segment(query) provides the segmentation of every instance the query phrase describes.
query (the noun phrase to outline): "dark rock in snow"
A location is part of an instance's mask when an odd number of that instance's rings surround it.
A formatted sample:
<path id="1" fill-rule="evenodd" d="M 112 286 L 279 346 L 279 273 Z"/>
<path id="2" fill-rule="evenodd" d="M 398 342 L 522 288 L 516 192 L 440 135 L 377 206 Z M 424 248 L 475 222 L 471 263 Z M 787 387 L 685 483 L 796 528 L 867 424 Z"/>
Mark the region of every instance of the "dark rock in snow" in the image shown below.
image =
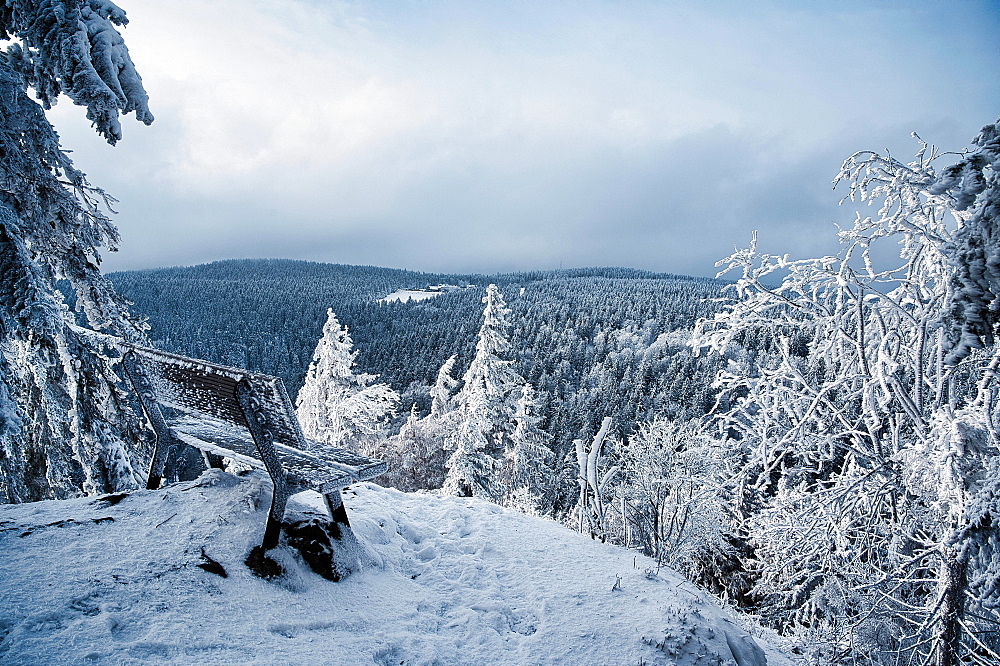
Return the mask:
<path id="1" fill-rule="evenodd" d="M 282 567 L 273 559 L 266 555 L 266 552 L 261 545 L 257 545 L 251 551 L 245 561 L 246 566 L 257 576 L 266 580 L 270 580 L 281 577 L 284 573 Z"/>
<path id="2" fill-rule="evenodd" d="M 128 496 L 128 493 L 123 492 L 112 494 L 104 495 L 94 500 L 94 504 L 102 506 L 114 506 L 118 504 Z"/>
<path id="3" fill-rule="evenodd" d="M 352 563 L 337 557 L 339 548 L 335 545 L 341 542 L 342 535 L 339 523 L 311 518 L 294 522 L 285 526 L 286 543 L 300 552 L 303 559 L 315 573 L 331 581 L 338 582 L 352 571 Z"/>

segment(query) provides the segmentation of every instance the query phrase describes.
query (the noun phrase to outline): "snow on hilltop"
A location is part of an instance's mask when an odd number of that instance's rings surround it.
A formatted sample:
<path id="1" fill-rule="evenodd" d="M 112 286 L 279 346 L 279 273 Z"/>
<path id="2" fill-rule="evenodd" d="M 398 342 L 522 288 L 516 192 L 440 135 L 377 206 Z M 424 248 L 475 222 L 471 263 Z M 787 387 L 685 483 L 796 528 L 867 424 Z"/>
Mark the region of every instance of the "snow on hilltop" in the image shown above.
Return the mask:
<path id="1" fill-rule="evenodd" d="M 385 303 L 397 301 L 402 303 L 423 301 L 437 296 L 447 292 L 470 288 L 468 286 L 464 287 L 447 284 L 441 284 L 439 285 L 430 285 L 422 289 L 400 289 L 378 300 Z"/>
<path id="2" fill-rule="evenodd" d="M 357 485 L 345 493 L 353 528 L 371 550 L 369 567 L 336 584 L 316 576 L 284 546 L 275 552 L 289 573 L 277 583 L 256 578 L 241 563 L 263 530 L 267 481 L 255 473 L 239 478 L 214 469 L 196 481 L 123 495 L 0 506 L 0 662 L 7 664 L 580 664 L 790 665 L 765 636 L 753 639 L 708 597 L 668 570 L 646 573 L 653 561 L 625 550 L 594 542 L 551 521 L 527 517 L 476 499 L 404 493 L 370 484 Z"/>

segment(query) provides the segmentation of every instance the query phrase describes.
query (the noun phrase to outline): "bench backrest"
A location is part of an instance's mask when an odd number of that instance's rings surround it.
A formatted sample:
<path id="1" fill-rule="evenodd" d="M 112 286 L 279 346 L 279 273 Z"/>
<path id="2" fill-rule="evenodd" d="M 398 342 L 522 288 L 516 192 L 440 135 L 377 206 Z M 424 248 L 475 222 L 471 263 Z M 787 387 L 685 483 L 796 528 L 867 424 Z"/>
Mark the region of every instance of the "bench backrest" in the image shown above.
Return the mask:
<path id="1" fill-rule="evenodd" d="M 266 551 L 278 545 L 282 521 L 289 496 L 305 488 L 319 490 L 325 497 L 332 518 L 342 533 L 350 528 L 339 490 L 355 481 L 367 480 L 387 471 L 386 463 L 347 451 L 325 447 L 305 439 L 288 395 L 280 378 L 215 364 L 137 345 L 102 333 L 74 327 L 83 336 L 103 346 L 109 346 L 122 354 L 122 366 L 157 437 L 145 488 L 153 490 L 160 486 L 170 452 L 178 441 L 202 450 L 209 464 L 217 467 L 224 457 L 244 457 L 254 467 L 259 460 L 273 481 L 272 498 L 261 548 Z M 161 406 L 182 413 L 182 418 L 162 414 Z M 243 429 L 250 437 L 239 436 L 233 429 Z"/>
<path id="2" fill-rule="evenodd" d="M 159 404 L 198 418 L 208 417 L 242 428 L 248 427 L 236 388 L 242 383 L 249 387 L 260 408 L 258 416 L 273 442 L 304 450 L 307 446 L 290 399 L 280 378 L 198 360 L 126 343 L 126 347 L 142 365 Z"/>

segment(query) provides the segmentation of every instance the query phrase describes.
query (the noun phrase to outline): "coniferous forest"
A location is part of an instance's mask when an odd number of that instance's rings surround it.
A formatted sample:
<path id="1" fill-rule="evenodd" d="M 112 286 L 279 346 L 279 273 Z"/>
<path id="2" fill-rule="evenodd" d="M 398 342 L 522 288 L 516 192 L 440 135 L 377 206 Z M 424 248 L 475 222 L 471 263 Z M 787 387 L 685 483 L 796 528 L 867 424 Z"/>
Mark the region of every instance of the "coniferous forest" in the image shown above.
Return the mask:
<path id="1" fill-rule="evenodd" d="M 540 392 L 542 428 L 554 436 L 556 452 L 566 453 L 575 438 L 595 433 L 604 416 L 612 415 L 623 434 L 658 414 L 681 421 L 705 415 L 715 401 L 711 382 L 719 366 L 718 357 L 695 357 L 686 342 L 697 318 L 712 315 L 723 281 L 614 268 L 553 271 L 490 276 L 429 274 L 390 269 L 280 260 L 231 260 L 201 266 L 115 273 L 109 276 L 119 293 L 134 303 L 132 311 L 148 319 L 152 342 L 161 349 L 280 376 L 293 397 L 300 390 L 329 307 L 349 330 L 357 351 L 357 371 L 374 374 L 402 395 L 403 417 L 414 402 L 422 414 L 430 410 L 429 390 L 441 365 L 452 355 L 458 355 L 455 371 L 460 377 L 472 359 L 482 313 L 481 301 L 486 284 L 496 283 L 508 300 L 512 357 L 517 372 Z M 379 301 L 396 290 L 441 284 L 467 287 L 418 302 Z"/>

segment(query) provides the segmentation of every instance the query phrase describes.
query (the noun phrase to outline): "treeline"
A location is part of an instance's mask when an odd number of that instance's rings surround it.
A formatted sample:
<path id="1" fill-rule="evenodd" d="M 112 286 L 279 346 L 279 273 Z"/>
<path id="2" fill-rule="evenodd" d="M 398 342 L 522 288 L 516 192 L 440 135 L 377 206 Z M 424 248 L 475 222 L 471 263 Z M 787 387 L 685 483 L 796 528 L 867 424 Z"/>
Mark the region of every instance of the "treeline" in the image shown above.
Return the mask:
<path id="1" fill-rule="evenodd" d="M 710 385 L 720 360 L 694 357 L 684 340 L 697 317 L 711 314 L 721 282 L 619 268 L 579 269 L 484 276 L 417 273 L 401 270 L 283 260 L 233 260 L 192 267 L 114 273 L 109 276 L 119 292 L 134 303 L 133 312 L 149 319 L 151 340 L 162 349 L 281 376 L 293 397 L 302 383 L 329 307 L 349 329 L 357 350 L 358 371 L 377 374 L 403 396 L 404 413 L 412 402 L 424 413 L 429 407 L 428 390 L 444 360 L 457 353 L 456 371 L 460 376 L 472 358 L 486 284 L 497 283 L 511 310 L 511 337 L 516 371 L 537 388 L 542 414 L 541 426 L 555 438 L 553 446 L 561 454 L 572 447 L 572 440 L 595 431 L 604 417 L 610 414 L 625 432 L 659 414 L 683 420 L 704 414 L 715 399 Z M 470 287 L 415 303 L 381 303 L 377 300 L 397 290 L 443 283 Z"/>

